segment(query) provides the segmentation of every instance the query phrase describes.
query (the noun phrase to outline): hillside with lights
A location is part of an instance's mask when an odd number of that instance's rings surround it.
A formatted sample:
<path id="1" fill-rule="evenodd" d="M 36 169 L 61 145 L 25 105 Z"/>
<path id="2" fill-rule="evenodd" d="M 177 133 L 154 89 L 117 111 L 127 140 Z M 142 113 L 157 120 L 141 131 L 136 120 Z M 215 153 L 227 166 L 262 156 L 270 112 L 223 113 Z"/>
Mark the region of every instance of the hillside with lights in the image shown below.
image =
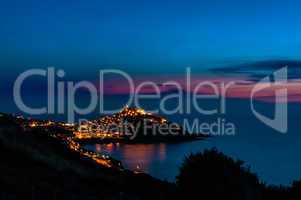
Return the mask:
<path id="1" fill-rule="evenodd" d="M 163 196 L 168 194 L 170 189 L 174 189 L 174 186 L 165 182 L 156 179 L 144 173 L 137 173 L 124 169 L 121 163 L 106 155 L 92 152 L 85 150 L 76 142 L 72 140 L 72 128 L 70 124 L 40 120 L 29 119 L 0 113 L 0 153 L 2 160 L 0 168 L 1 199 L 109 199 L 158 199 Z M 154 188 L 157 192 L 153 193 Z"/>
<path id="2" fill-rule="evenodd" d="M 125 106 L 121 111 L 115 114 L 102 117 L 98 119 L 83 122 L 78 124 L 77 131 L 74 131 L 74 140 L 81 142 L 115 142 L 138 143 L 170 142 L 178 142 L 205 138 L 205 135 L 198 133 L 190 133 L 184 130 L 179 124 L 168 121 L 167 119 L 159 115 L 148 112 L 141 108 L 131 107 Z"/>

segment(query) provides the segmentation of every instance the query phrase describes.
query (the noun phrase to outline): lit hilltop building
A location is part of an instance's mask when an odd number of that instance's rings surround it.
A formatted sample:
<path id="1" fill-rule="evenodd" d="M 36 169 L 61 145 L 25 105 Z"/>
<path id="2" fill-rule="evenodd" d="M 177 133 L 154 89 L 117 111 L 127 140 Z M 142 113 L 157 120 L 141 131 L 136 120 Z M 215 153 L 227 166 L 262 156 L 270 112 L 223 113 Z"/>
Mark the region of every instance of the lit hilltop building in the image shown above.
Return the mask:
<path id="1" fill-rule="evenodd" d="M 153 114 L 145 111 L 144 109 L 140 108 L 125 106 L 121 111 L 113 115 L 109 115 L 98 119 L 84 122 L 79 125 L 79 131 L 75 132 L 75 136 L 80 138 L 93 137 L 115 137 L 123 135 L 119 130 L 124 127 L 128 123 L 132 123 L 140 121 L 144 121 L 149 123 L 158 124 L 163 124 L 168 122 L 164 117 Z"/>

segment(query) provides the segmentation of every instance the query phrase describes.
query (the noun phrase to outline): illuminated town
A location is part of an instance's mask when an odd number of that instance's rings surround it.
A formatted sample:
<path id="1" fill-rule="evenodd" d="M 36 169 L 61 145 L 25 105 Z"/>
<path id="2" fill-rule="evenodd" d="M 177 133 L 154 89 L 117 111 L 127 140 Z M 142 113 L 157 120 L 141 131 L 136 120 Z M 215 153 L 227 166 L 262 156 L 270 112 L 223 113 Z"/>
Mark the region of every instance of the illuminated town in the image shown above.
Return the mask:
<path id="1" fill-rule="evenodd" d="M 121 142 L 124 138 L 124 133 L 116 130 L 113 125 L 122 126 L 127 122 L 131 122 L 139 120 L 143 120 L 149 123 L 158 124 L 162 124 L 167 123 L 166 119 L 160 116 L 147 112 L 140 108 L 133 108 L 125 106 L 121 111 L 113 115 L 104 117 L 79 124 L 66 123 L 62 122 L 58 122 L 47 120 L 40 120 L 28 118 L 21 116 L 16 116 L 16 121 L 23 129 L 25 131 L 36 129 L 42 129 L 50 136 L 57 139 L 69 149 L 74 152 L 79 153 L 81 157 L 88 158 L 92 160 L 96 163 L 102 166 L 110 168 L 114 168 L 120 170 L 124 170 L 121 162 L 115 160 L 108 155 L 104 154 L 96 153 L 92 151 L 89 151 L 82 147 L 81 142 L 91 139 L 96 140 L 100 143 L 107 140 L 111 142 Z M 140 173 L 139 169 L 136 170 L 135 173 Z"/>
<path id="2" fill-rule="evenodd" d="M 125 106 L 121 111 L 111 116 L 106 116 L 99 119 L 89 121 L 85 121 L 78 125 L 78 130 L 73 132 L 74 136 L 74 139 L 82 140 L 87 139 L 114 139 L 118 140 L 123 138 L 125 136 L 124 127 L 126 123 L 136 121 L 143 120 L 144 122 L 148 122 L 154 124 L 162 124 L 167 123 L 166 119 L 160 116 L 147 112 L 143 109 L 139 108 L 133 108 Z"/>
<path id="3" fill-rule="evenodd" d="M 74 138 L 78 138 L 75 124 L 66 123 L 62 122 L 57 122 L 46 120 L 27 119 L 22 116 L 17 116 L 16 118 L 17 123 L 22 127 L 24 131 L 28 131 L 36 129 L 42 129 L 51 137 L 57 139 L 70 150 L 79 153 L 80 157 L 91 159 L 96 163 L 104 167 L 113 168 L 120 170 L 124 170 L 120 162 L 115 160 L 109 156 L 104 154 L 97 153 L 92 151 L 89 151 L 83 148 L 82 147 L 79 142 L 75 141 Z M 96 136 L 102 137 L 106 137 L 98 135 Z"/>

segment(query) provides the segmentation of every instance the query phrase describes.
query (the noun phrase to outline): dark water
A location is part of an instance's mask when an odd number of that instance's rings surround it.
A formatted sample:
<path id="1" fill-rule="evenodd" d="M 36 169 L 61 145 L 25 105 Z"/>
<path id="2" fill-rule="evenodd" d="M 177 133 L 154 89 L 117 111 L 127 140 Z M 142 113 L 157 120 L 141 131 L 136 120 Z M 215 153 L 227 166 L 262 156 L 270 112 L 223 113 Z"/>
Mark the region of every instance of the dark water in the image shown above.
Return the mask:
<path id="1" fill-rule="evenodd" d="M 270 184 L 289 184 L 293 179 L 301 179 L 301 104 L 288 104 L 288 133 L 284 134 L 278 132 L 260 122 L 253 114 L 250 109 L 249 101 L 245 100 L 229 100 L 227 103 L 227 111 L 225 115 L 213 116 L 204 116 L 195 111 L 187 115 L 181 114 L 170 115 L 167 117 L 173 121 L 182 123 L 183 119 L 187 119 L 191 121 L 196 118 L 202 121 L 212 122 L 218 117 L 224 117 L 226 121 L 234 123 L 236 128 L 236 134 L 233 136 L 218 136 L 202 141 L 187 142 L 176 144 L 112 144 L 102 145 L 98 144 L 85 146 L 87 148 L 101 152 L 105 152 L 122 161 L 125 167 L 131 169 L 136 169 L 137 165 L 143 170 L 158 178 L 174 181 L 180 166 L 184 158 L 192 152 L 196 152 L 215 147 L 226 154 L 245 161 L 247 165 L 251 166 L 252 171 L 258 174 L 261 179 Z M 274 110 L 274 105 L 269 103 L 256 102 L 256 110 L 271 116 Z M 206 100 L 203 104 L 211 106 L 215 103 Z"/>
<path id="2" fill-rule="evenodd" d="M 165 180 L 174 181 L 175 177 L 178 173 L 178 169 L 184 158 L 192 152 L 202 151 L 209 148 L 216 147 L 221 151 L 236 158 L 239 158 L 245 160 L 247 165 L 250 165 L 252 170 L 258 174 L 262 180 L 272 184 L 288 184 L 294 179 L 301 177 L 300 147 L 301 143 L 300 140 L 296 141 L 287 141 L 289 140 L 279 138 L 268 141 L 265 139 L 258 141 L 240 138 L 238 135 L 234 137 L 218 137 L 209 139 L 205 141 L 200 141 L 188 142 L 177 144 L 138 144 L 134 145 L 128 144 L 108 144 L 104 145 L 98 144 L 85 146 L 88 148 L 100 152 L 105 152 L 122 161 L 125 167 L 129 169 L 136 169 L 138 165 L 144 171 L 158 178 Z"/>
<path id="3" fill-rule="evenodd" d="M 95 151 L 106 152 L 110 154 L 115 158 L 121 160 L 126 168 L 134 169 L 139 165 L 142 170 L 158 178 L 173 181 L 178 173 L 178 169 L 184 158 L 192 152 L 197 152 L 209 148 L 216 147 L 224 153 L 243 160 L 251 167 L 252 171 L 256 172 L 262 180 L 272 184 L 289 184 L 292 180 L 301 178 L 301 104 L 289 104 L 288 115 L 288 134 L 282 134 L 265 125 L 254 116 L 250 109 L 250 105 L 248 100 L 230 99 L 226 101 L 226 113 L 209 116 L 200 114 L 195 110 L 187 114 L 179 114 L 165 115 L 169 120 L 182 123 L 184 119 L 191 121 L 198 119 L 202 122 L 214 122 L 217 118 L 222 117 L 227 121 L 235 124 L 236 131 L 234 136 L 219 136 L 208 139 L 204 141 L 197 141 L 174 144 L 138 144 L 134 145 L 118 144 L 114 144 L 102 145 L 98 144 L 85 146 Z M 123 96 L 112 96 L 105 99 L 105 107 L 116 108 L 121 108 L 125 103 L 127 98 Z M 275 106 L 271 103 L 256 102 L 256 109 L 268 116 L 272 116 Z M 12 100 L 13 99 L 3 99 L 1 111 L 10 112 L 19 112 Z M 219 108 L 221 102 L 209 100 L 203 100 L 199 103 L 204 108 Z M 160 101 L 152 100 L 144 100 L 140 106 L 147 109 L 158 108 Z M 40 106 L 42 101 L 38 96 L 33 95 L 25 97 L 25 101 Z M 56 120 L 66 120 L 66 115 L 37 115 L 36 118 L 48 118 Z M 95 109 L 95 112 L 82 116 L 77 115 L 76 118 L 96 118 L 100 116 L 99 111 Z M 81 96 L 78 104 L 83 106 L 88 102 L 89 96 Z M 172 100 L 166 104 L 171 107 L 178 105 Z"/>

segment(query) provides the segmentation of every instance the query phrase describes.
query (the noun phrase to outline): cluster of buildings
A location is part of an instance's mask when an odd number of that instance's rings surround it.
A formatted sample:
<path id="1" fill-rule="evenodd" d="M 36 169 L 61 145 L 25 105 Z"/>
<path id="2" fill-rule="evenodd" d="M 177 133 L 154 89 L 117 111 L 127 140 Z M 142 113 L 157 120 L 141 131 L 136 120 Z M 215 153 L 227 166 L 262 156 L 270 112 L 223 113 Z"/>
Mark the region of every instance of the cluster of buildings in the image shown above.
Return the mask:
<path id="1" fill-rule="evenodd" d="M 147 112 L 144 109 L 125 106 L 121 111 L 115 114 L 110 116 L 106 116 L 98 119 L 89 121 L 85 121 L 78 125 L 78 130 L 74 132 L 74 137 L 78 139 L 90 139 L 97 138 L 101 139 L 108 138 L 112 138 L 112 139 L 116 138 L 121 139 L 124 134 L 124 130 L 126 130 L 126 126 L 127 124 L 139 121 L 144 121 L 149 123 L 160 124 L 167 123 L 167 120 L 163 117 Z"/>
<path id="2" fill-rule="evenodd" d="M 55 122 L 48 120 L 40 120 L 23 117 L 22 115 L 15 115 L 11 117 L 8 115 L 4 115 L 0 113 L 0 117 L 5 116 L 10 119 L 11 119 L 21 127 L 25 134 L 27 131 L 38 130 L 43 130 L 35 132 L 38 134 L 45 134 L 50 137 L 57 139 L 57 141 L 65 146 L 70 150 L 78 153 L 83 158 L 87 158 L 96 163 L 105 167 L 111 168 L 115 168 L 121 170 L 123 169 L 121 162 L 118 161 L 105 154 L 98 153 L 84 149 L 79 142 L 74 140 L 74 132 L 76 125 L 67 123 L 59 122 Z"/>

